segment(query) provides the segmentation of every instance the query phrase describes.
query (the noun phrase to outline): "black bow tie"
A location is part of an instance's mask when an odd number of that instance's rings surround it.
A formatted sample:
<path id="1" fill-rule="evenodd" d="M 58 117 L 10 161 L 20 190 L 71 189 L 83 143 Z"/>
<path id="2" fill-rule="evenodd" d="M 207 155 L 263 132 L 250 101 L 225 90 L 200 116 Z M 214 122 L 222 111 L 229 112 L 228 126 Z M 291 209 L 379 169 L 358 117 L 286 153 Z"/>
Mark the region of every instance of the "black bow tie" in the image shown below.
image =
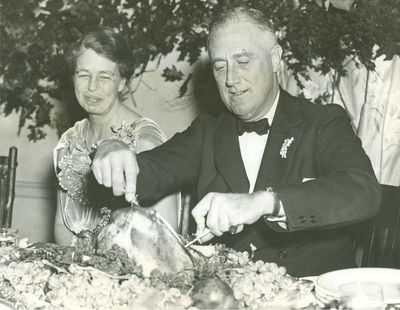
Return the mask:
<path id="1" fill-rule="evenodd" d="M 254 122 L 244 122 L 239 120 L 237 121 L 237 125 L 238 135 L 240 136 L 246 132 L 254 132 L 258 134 L 258 135 L 262 135 L 267 134 L 270 128 L 270 126 L 268 122 L 268 119 L 264 118 Z"/>

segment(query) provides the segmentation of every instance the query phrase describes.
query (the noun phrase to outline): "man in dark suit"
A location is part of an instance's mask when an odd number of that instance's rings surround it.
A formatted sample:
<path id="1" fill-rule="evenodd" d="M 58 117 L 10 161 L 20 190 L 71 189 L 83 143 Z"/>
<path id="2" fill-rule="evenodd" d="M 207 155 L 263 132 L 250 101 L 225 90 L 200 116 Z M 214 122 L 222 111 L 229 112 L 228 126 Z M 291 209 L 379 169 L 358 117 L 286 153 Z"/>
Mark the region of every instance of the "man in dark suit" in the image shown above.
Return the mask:
<path id="1" fill-rule="evenodd" d="M 134 200 L 136 192 L 142 205 L 156 200 L 190 183 L 195 184 L 198 201 L 192 212 L 197 228 L 197 236 L 204 235 L 202 241 L 222 242 L 238 250 L 256 249 L 254 258 L 277 263 L 286 267 L 293 276 L 314 275 L 331 270 L 354 266 L 350 225 L 370 218 L 377 212 L 380 200 L 380 190 L 369 160 L 352 128 L 344 110 L 338 105 L 314 105 L 306 100 L 293 97 L 279 87 L 276 73 L 279 69 L 282 51 L 276 40 L 272 26 L 258 10 L 240 7 L 223 12 L 210 27 L 209 53 L 219 91 L 227 110 L 216 117 L 202 115 L 185 131 L 176 135 L 160 147 L 136 156 L 119 140 L 102 141 L 97 151 L 92 168 L 98 182 L 112 188 L 115 195 L 125 194 L 127 201 Z"/>

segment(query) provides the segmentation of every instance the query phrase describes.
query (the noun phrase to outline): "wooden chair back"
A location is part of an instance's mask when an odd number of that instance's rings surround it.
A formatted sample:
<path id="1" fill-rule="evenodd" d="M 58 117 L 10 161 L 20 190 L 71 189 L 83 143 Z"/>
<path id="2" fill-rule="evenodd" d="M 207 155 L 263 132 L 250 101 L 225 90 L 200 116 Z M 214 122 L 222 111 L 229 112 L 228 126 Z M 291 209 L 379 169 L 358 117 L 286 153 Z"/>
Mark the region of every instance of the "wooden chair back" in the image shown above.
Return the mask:
<path id="1" fill-rule="evenodd" d="M 400 268 L 400 187 L 386 185 L 382 185 L 382 198 L 381 207 L 377 215 L 366 223 L 357 233 L 356 238 L 355 247 L 360 267 L 375 267 Z"/>
<path id="2" fill-rule="evenodd" d="M 0 228 L 7 228 L 11 227 L 12 219 L 13 206 L 15 197 L 15 185 L 17 162 L 17 155 L 18 151 L 16 147 L 10 147 L 8 156 L 0 156 Z"/>

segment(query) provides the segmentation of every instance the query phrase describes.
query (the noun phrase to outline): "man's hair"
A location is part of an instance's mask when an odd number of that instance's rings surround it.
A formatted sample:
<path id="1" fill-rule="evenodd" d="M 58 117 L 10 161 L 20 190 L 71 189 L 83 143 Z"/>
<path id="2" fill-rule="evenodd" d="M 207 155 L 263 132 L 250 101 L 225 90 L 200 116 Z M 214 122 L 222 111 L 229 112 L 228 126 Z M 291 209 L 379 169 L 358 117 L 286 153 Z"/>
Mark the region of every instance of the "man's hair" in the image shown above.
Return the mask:
<path id="1" fill-rule="evenodd" d="M 114 62 L 118 65 L 119 71 L 122 77 L 129 79 L 133 72 L 132 54 L 125 40 L 116 32 L 112 29 L 107 27 L 102 27 L 96 31 L 91 32 L 87 34 L 80 39 L 72 50 L 68 58 L 69 65 L 72 72 L 75 70 L 76 60 L 83 51 L 87 49 L 91 49 L 100 55 Z"/>
<path id="2" fill-rule="evenodd" d="M 267 31 L 271 34 L 271 38 L 276 42 L 277 40 L 275 35 L 275 31 L 274 26 L 272 22 L 262 11 L 247 6 L 239 6 L 222 9 L 222 10 L 218 12 L 211 22 L 209 26 L 209 38 L 212 32 L 230 23 L 234 22 L 243 21 L 247 21 L 253 24 L 258 27 L 262 31 Z"/>

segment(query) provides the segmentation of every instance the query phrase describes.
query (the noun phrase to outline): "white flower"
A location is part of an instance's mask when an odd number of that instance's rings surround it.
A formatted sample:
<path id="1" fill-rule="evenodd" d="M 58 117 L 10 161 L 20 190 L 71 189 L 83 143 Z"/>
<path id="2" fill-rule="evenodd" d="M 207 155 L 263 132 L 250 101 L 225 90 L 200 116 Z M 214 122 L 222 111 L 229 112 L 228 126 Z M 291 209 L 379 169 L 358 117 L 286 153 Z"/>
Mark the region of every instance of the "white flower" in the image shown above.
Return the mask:
<path id="1" fill-rule="evenodd" d="M 294 140 L 294 137 L 289 137 L 291 138 L 286 138 L 283 143 L 281 148 L 280 151 L 281 158 L 286 158 L 287 156 L 287 151 L 291 144 Z"/>

